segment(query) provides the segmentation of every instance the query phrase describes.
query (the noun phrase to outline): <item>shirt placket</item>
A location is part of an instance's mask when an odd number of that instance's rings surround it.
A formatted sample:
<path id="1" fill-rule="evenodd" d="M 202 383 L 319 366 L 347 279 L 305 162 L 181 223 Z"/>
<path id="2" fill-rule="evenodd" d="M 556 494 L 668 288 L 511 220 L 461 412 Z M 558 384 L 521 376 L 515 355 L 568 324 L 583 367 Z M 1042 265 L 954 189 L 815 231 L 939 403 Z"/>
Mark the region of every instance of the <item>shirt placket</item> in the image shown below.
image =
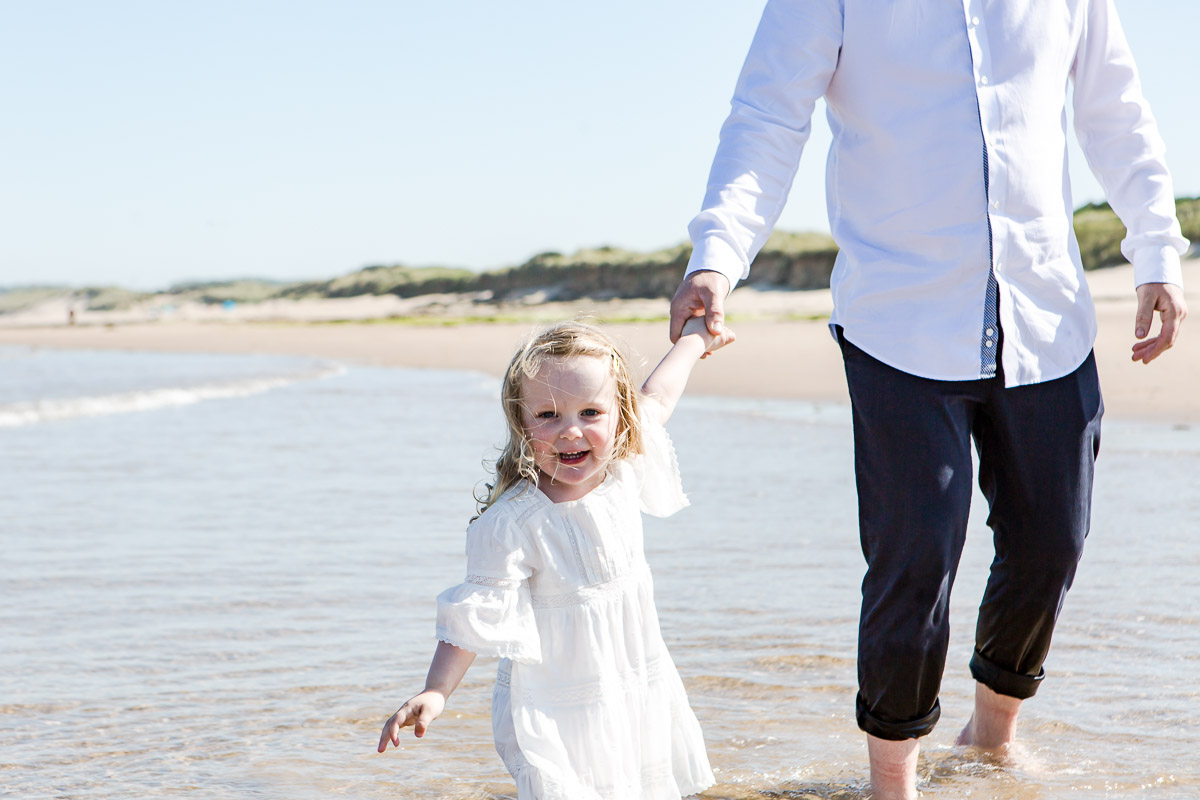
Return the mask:
<path id="1" fill-rule="evenodd" d="M 986 287 L 980 333 L 980 378 L 995 377 L 1000 356 L 999 279 L 1002 263 L 1004 217 L 1003 213 L 1007 171 L 1004 166 L 1003 143 L 999 138 L 1001 106 L 997 97 L 996 77 L 992 71 L 993 65 L 986 21 L 983 11 L 983 0 L 963 0 L 967 33 L 970 46 L 983 145 L 982 160 L 989 245 L 989 272 Z"/>

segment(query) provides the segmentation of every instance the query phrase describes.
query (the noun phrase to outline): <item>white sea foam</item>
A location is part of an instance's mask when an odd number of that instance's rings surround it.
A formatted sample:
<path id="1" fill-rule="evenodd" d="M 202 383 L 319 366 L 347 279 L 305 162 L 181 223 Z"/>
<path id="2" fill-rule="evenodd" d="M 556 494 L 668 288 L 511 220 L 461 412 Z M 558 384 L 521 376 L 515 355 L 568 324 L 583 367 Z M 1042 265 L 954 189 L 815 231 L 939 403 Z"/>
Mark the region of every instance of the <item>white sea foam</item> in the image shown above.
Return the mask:
<path id="1" fill-rule="evenodd" d="M 168 387 L 102 395 L 51 399 L 0 405 L 0 428 L 15 427 L 78 418 L 140 412 L 197 404 L 206 401 L 242 397 L 259 394 L 303 381 L 324 379 L 344 373 L 346 369 L 339 365 L 332 365 L 297 374 L 261 377 L 180 387 Z"/>

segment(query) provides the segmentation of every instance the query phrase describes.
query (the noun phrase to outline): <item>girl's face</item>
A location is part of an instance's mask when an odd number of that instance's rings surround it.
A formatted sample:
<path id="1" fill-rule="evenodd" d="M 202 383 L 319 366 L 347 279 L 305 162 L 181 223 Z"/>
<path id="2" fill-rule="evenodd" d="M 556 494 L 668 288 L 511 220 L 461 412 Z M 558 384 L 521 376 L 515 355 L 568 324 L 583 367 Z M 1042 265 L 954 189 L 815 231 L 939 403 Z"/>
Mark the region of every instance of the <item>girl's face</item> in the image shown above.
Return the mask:
<path id="1" fill-rule="evenodd" d="M 521 378 L 522 424 L 531 444 L 539 474 L 538 488 L 554 502 L 576 500 L 584 496 L 602 483 L 613 451 L 618 420 L 617 385 L 608 360 L 599 357 L 578 356 L 547 359 L 535 376 Z"/>

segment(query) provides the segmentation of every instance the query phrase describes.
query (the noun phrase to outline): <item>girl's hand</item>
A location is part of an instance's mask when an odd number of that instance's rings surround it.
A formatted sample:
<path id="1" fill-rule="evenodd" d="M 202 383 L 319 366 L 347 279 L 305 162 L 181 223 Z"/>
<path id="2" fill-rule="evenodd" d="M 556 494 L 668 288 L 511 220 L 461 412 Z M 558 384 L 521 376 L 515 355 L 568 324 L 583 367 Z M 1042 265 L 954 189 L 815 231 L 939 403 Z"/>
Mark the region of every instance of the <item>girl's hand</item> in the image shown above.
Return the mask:
<path id="1" fill-rule="evenodd" d="M 384 725 L 378 745 L 378 752 L 383 753 L 389 741 L 395 747 L 399 747 L 399 736 L 402 728 L 414 726 L 415 737 L 424 737 L 430 723 L 442 713 L 446 700 L 442 693 L 434 690 L 426 690 L 407 701 Z"/>
<path id="2" fill-rule="evenodd" d="M 736 340 L 736 336 L 733 330 L 727 327 L 723 327 L 722 332 L 710 341 L 705 353 L 700 358 L 705 358 L 710 355 L 715 351 L 727 345 L 732 343 Z"/>
<path id="3" fill-rule="evenodd" d="M 385 723 L 378 745 L 378 752 L 383 753 L 389 741 L 398 748 L 400 729 L 414 725 L 416 738 L 423 737 L 430 723 L 440 715 L 444 709 L 447 697 L 452 693 L 475 658 L 475 653 L 454 646 L 444 641 L 439 641 L 423 691 L 409 700 Z"/>
<path id="4" fill-rule="evenodd" d="M 681 336 L 698 335 L 705 344 L 705 351 L 699 358 L 705 358 L 717 350 L 735 341 L 736 337 L 732 329 L 723 326 L 721 332 L 715 336 L 708 331 L 705 322 L 705 318 L 697 316 L 687 320 L 683 327 Z"/>

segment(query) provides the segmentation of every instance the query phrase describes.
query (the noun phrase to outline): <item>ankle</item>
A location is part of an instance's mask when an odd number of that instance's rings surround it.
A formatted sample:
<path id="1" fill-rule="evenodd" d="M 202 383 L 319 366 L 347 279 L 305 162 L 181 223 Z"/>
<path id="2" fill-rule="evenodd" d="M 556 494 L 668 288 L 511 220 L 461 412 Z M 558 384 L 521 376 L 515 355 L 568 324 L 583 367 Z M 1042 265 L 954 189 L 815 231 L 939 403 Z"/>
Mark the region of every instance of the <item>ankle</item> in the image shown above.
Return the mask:
<path id="1" fill-rule="evenodd" d="M 1016 738 L 1017 721 L 1022 701 L 1017 698 L 999 694 L 982 684 L 977 684 L 974 713 L 964 732 L 965 743 L 984 749 L 999 749 L 1014 742 Z"/>
<path id="2" fill-rule="evenodd" d="M 871 793 L 872 800 L 914 800 L 918 796 L 916 790 L 916 768 L 919 749 L 918 739 L 898 741 L 885 740 L 868 735 L 868 752 L 870 761 Z"/>

